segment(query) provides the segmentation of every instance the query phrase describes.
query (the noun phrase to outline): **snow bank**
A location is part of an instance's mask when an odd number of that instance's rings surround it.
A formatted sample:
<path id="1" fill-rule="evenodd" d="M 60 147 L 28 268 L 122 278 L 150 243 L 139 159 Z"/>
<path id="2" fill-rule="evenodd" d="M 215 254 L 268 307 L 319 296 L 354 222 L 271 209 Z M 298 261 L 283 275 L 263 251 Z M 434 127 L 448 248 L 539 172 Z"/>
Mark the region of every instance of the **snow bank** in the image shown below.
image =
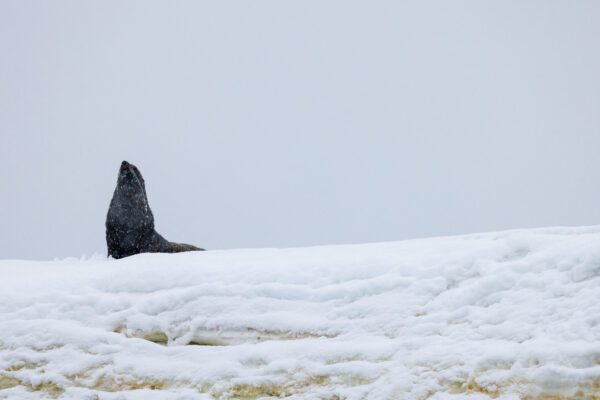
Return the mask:
<path id="1" fill-rule="evenodd" d="M 0 261 L 0 399 L 214 399 L 286 397 L 292 399 L 598 398 L 600 390 L 600 227 L 525 230 L 387 243 L 290 249 L 237 250 L 174 254 L 143 254 L 120 260 L 99 259 L 46 262 Z"/>

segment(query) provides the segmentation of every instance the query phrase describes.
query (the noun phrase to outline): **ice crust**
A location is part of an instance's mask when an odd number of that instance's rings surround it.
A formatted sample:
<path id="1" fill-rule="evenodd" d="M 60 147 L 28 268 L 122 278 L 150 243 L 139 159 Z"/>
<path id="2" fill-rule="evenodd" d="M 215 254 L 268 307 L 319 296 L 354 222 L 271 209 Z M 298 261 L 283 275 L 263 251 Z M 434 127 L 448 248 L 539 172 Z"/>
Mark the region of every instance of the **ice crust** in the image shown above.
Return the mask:
<path id="1" fill-rule="evenodd" d="M 384 243 L 285 249 L 252 249 L 169 254 L 142 254 L 119 260 L 100 258 L 46 262 L 0 260 L 0 399 L 244 399 L 285 397 L 291 399 L 475 399 L 598 398 L 600 394 L 600 226 L 522 230 Z"/>

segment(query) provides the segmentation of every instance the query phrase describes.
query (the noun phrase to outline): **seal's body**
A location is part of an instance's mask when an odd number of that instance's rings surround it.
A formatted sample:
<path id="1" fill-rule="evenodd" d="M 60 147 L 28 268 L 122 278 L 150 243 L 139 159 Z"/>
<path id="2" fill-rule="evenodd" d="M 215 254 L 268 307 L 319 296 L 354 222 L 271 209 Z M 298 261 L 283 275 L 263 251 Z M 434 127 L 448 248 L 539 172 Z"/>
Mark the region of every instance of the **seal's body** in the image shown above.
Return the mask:
<path id="1" fill-rule="evenodd" d="M 154 218 L 147 199 L 144 180 L 139 171 L 133 164 L 123 161 L 120 168 L 118 180 L 108 212 L 106 222 L 106 237 L 108 249 L 108 255 L 118 259 L 139 253 L 152 252 L 169 253 L 204 250 L 191 245 L 169 242 L 154 230 Z"/>

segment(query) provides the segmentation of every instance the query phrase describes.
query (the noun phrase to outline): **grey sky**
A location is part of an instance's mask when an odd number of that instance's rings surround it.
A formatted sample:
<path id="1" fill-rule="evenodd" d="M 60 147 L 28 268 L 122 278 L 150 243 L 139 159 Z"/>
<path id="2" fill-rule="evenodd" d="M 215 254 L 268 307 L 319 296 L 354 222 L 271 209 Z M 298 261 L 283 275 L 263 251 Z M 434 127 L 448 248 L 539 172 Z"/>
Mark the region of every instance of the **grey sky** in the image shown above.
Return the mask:
<path id="1" fill-rule="evenodd" d="M 600 1 L 254 1 L 84 1 L 41 1 L 4 0 L 0 2 L 0 194 L 0 258 L 44 259 L 105 252 L 104 222 L 121 159 L 137 164 L 144 176 L 159 232 L 169 240 L 189 242 L 207 248 L 270 247 L 379 241 L 524 227 L 599 224 L 600 212 Z"/>

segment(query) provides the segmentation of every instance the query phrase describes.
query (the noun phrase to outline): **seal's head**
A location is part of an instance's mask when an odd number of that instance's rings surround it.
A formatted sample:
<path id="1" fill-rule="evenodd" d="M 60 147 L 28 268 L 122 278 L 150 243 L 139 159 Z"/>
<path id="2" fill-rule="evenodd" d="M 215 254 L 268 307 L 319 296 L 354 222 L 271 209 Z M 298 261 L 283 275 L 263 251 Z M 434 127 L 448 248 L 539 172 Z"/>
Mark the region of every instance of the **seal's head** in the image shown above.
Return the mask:
<path id="1" fill-rule="evenodd" d="M 141 174 L 136 166 L 125 161 L 123 161 L 120 166 L 117 186 L 117 190 L 121 190 L 125 196 L 134 196 L 143 194 L 145 199 L 147 200 L 145 189 L 145 183 Z"/>
<path id="2" fill-rule="evenodd" d="M 154 225 L 153 215 L 148 203 L 144 180 L 140 172 L 136 166 L 125 161 L 123 161 L 120 166 L 117 184 L 111 203 L 107 220 L 107 224 L 126 226 L 129 228 L 146 228 L 153 229 Z"/>

